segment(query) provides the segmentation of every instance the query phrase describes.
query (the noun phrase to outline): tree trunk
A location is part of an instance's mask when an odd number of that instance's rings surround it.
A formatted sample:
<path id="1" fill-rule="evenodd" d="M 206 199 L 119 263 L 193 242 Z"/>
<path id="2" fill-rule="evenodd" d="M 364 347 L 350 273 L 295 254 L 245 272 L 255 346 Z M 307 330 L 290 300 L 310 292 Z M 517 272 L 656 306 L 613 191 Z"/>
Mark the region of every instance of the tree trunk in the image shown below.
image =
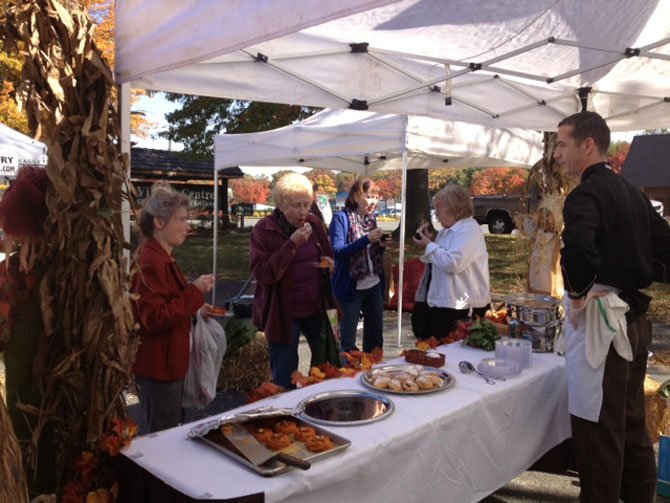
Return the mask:
<path id="1" fill-rule="evenodd" d="M 428 169 L 416 169 L 407 171 L 406 201 L 402 201 L 405 212 L 406 223 L 404 243 L 413 243 L 412 237 L 419 226 L 423 223 L 429 223 L 432 230 L 432 225 L 430 215 L 430 206 L 428 186 Z M 398 240 L 400 230 L 399 226 L 393 233 L 394 240 Z"/>

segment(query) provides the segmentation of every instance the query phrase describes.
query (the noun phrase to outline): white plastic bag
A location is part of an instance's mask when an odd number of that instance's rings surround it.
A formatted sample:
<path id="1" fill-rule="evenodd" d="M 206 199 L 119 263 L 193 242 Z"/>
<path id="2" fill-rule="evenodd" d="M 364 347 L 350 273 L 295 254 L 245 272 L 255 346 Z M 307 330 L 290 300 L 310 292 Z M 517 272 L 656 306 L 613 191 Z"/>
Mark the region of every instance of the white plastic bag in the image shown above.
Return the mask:
<path id="1" fill-rule="evenodd" d="M 196 407 L 200 409 L 204 408 L 215 398 L 217 382 L 226 348 L 226 339 L 224 330 L 220 323 L 212 318 L 206 321 L 198 310 L 196 325 L 192 332 L 192 344 L 190 356 L 189 368 L 185 378 L 182 405 L 186 407 Z"/>

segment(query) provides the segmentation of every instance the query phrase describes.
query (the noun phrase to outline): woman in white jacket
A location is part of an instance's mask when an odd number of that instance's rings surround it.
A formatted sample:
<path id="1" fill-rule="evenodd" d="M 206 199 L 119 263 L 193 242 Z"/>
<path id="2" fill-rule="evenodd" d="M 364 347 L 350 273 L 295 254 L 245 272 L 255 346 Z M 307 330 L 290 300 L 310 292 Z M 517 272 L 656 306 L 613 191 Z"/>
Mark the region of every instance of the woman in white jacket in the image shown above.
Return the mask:
<path id="1" fill-rule="evenodd" d="M 443 228 L 432 242 L 424 223 L 418 230 L 414 238 L 415 244 L 425 250 L 420 260 L 427 264 L 415 298 L 417 302 L 426 301 L 428 306 L 426 318 L 423 322 L 426 330 L 418 337 L 445 337 L 454 330 L 459 320 L 482 317 L 490 306 L 490 284 L 487 249 L 483 233 L 478 223 L 472 218 L 474 210 L 470 194 L 459 185 L 447 185 L 433 197 L 437 217 Z"/>

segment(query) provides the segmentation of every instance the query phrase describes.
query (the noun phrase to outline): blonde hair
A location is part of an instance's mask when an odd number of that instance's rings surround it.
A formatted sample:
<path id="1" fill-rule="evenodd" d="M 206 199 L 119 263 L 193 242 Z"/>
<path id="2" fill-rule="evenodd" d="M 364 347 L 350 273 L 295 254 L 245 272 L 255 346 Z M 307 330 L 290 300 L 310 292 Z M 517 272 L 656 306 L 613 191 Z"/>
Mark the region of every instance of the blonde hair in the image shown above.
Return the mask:
<path id="1" fill-rule="evenodd" d="M 469 192 L 462 187 L 454 184 L 448 184 L 437 192 L 433 198 L 433 202 L 436 206 L 438 202 L 445 205 L 448 211 L 453 214 L 455 219 L 458 220 L 474 216 L 474 206 Z"/>
<path id="2" fill-rule="evenodd" d="M 273 191 L 273 199 L 276 206 L 281 206 L 286 200 L 295 195 L 308 195 L 311 199 L 313 196 L 313 191 L 312 184 L 306 176 L 296 173 L 287 173 L 280 177 L 275 184 Z"/>
<path id="3" fill-rule="evenodd" d="M 188 208 L 190 204 L 190 199 L 187 195 L 177 191 L 167 182 L 159 182 L 152 185 L 151 194 L 145 201 L 140 214 L 139 221 L 139 226 L 142 233 L 145 237 L 152 237 L 155 229 L 154 224 L 154 218 L 158 218 L 163 221 L 168 221 L 178 207 L 184 207 Z"/>

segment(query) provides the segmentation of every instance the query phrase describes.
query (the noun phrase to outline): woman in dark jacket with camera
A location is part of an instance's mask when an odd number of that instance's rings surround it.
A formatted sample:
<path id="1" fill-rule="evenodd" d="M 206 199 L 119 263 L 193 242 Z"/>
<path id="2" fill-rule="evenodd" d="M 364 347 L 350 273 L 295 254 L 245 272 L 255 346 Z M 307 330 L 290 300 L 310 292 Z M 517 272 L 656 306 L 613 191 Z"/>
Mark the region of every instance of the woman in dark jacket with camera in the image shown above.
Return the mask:
<path id="1" fill-rule="evenodd" d="M 359 178 L 352 186 L 343 211 L 337 212 L 334 216 L 330 226 L 331 243 L 335 254 L 335 272 L 333 278 L 334 293 L 344 313 L 344 318 L 340 323 L 340 343 L 343 351 L 356 350 L 356 333 L 360 314 L 362 311 L 364 320 L 363 339 L 363 350 L 367 352 L 383 347 L 383 305 L 384 301 L 383 256 L 385 249 L 382 229 L 378 228 L 374 212 L 376 208 L 378 197 L 378 189 L 369 178 Z"/>

